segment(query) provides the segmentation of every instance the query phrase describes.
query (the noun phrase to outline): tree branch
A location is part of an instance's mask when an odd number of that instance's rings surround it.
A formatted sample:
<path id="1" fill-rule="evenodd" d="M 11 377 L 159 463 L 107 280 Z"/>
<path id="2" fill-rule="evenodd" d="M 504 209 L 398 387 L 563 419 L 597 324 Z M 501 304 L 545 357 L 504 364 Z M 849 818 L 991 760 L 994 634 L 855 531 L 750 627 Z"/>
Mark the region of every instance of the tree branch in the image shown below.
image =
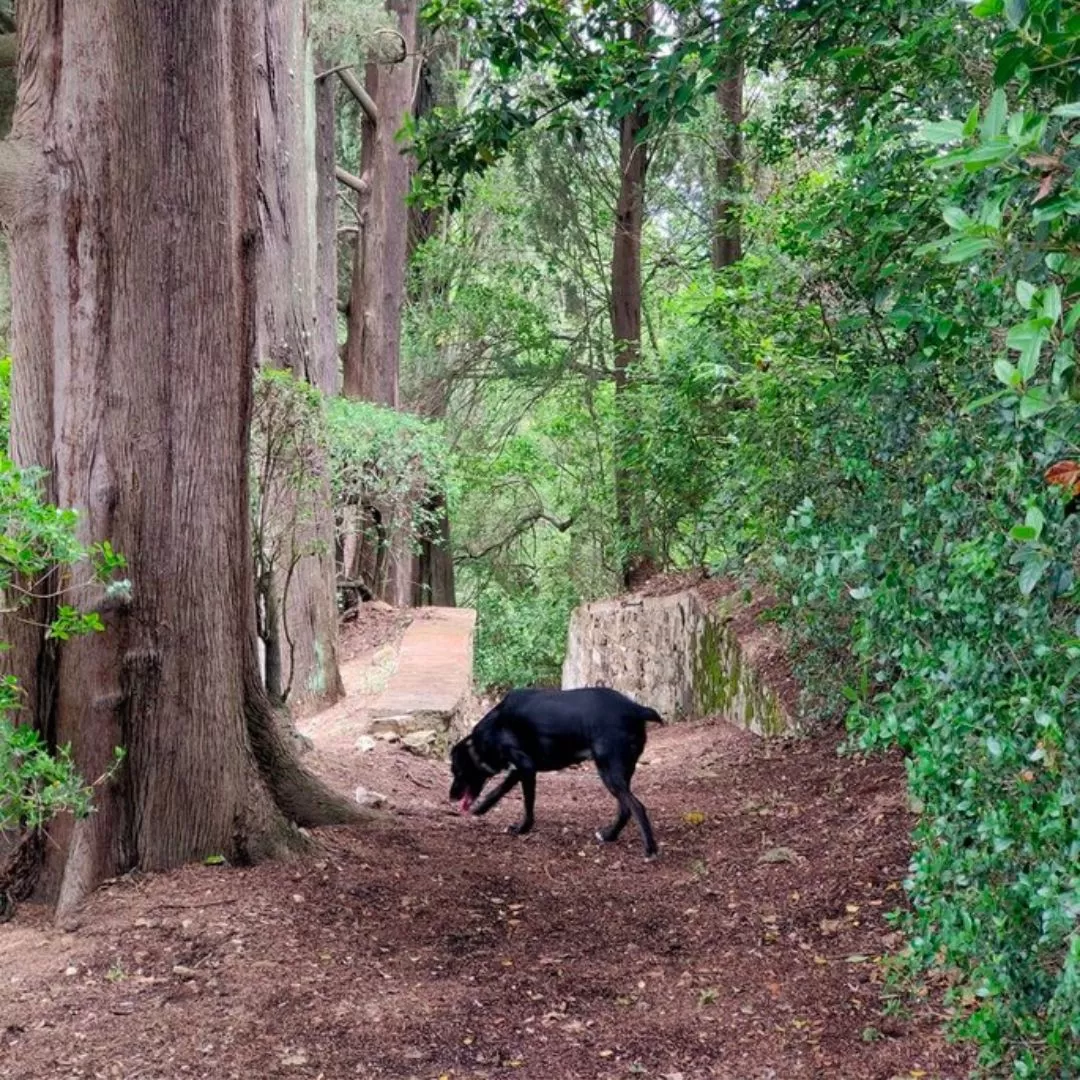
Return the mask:
<path id="1" fill-rule="evenodd" d="M 508 534 L 477 552 L 466 550 L 463 557 L 469 560 L 480 560 L 496 551 L 502 550 L 518 539 L 540 522 L 546 522 L 560 532 L 565 532 L 574 525 L 575 518 L 571 517 L 564 521 L 560 521 L 541 510 L 532 512 L 520 520 Z"/>
<path id="2" fill-rule="evenodd" d="M 370 191 L 370 185 L 366 180 L 348 172 L 341 167 L 335 166 L 335 175 L 338 181 L 360 194 L 366 196 Z"/>
<path id="3" fill-rule="evenodd" d="M 349 69 L 343 68 L 337 72 L 338 76 L 359 104 L 373 125 L 378 125 L 378 110 L 375 102 L 367 92 L 363 85 Z"/>

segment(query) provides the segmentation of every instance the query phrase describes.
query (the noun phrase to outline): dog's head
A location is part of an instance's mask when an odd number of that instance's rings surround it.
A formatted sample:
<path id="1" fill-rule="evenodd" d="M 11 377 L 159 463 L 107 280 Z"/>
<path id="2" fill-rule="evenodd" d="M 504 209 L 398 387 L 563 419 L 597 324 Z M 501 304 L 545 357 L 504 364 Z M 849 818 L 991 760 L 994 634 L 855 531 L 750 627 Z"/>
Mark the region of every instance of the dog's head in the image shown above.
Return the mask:
<path id="1" fill-rule="evenodd" d="M 480 794 L 487 781 L 496 771 L 484 763 L 471 736 L 456 743 L 450 753 L 451 770 L 453 775 L 449 798 L 458 803 L 462 813 L 467 813 Z"/>

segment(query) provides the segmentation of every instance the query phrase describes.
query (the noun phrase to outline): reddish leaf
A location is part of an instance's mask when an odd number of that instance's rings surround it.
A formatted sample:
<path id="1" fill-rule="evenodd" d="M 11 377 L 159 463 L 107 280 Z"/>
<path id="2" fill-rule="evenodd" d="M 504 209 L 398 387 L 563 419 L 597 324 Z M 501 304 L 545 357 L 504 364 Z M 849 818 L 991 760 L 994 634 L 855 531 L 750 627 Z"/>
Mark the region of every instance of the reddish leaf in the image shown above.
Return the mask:
<path id="1" fill-rule="evenodd" d="M 1071 494 L 1080 494 L 1080 462 L 1069 460 L 1056 463 L 1045 471 L 1044 478 L 1047 484 L 1065 487 L 1069 489 Z"/>
<path id="2" fill-rule="evenodd" d="M 1054 186 L 1055 174 L 1051 172 L 1047 172 L 1043 177 L 1036 195 L 1033 201 L 1038 202 L 1047 197 L 1051 192 Z"/>

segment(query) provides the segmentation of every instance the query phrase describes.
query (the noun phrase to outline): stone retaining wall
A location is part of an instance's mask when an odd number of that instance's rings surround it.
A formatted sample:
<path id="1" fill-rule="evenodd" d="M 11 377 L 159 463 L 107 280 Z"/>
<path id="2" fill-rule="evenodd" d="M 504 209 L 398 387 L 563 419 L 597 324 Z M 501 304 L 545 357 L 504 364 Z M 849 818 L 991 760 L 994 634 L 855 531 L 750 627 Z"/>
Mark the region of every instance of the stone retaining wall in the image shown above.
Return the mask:
<path id="1" fill-rule="evenodd" d="M 666 596 L 652 597 L 630 596 L 583 605 L 572 612 L 562 678 L 563 689 L 598 685 L 612 687 L 653 708 L 670 721 L 719 714 L 733 724 L 763 735 L 771 735 L 795 728 L 795 718 L 753 665 L 754 648 L 744 648 L 734 627 L 741 599 L 735 594 L 708 603 L 694 588 Z"/>

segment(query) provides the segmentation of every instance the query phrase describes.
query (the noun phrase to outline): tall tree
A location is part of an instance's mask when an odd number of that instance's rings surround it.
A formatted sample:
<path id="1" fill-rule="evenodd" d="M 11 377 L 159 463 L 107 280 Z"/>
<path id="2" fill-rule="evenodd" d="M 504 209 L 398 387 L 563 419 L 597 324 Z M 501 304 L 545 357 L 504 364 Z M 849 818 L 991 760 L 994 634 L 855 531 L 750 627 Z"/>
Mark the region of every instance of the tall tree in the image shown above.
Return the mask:
<path id="1" fill-rule="evenodd" d="M 325 191 L 335 186 L 333 157 L 317 156 L 317 96 L 328 97 L 328 88 L 314 79 L 306 3 L 264 0 L 256 70 L 257 173 L 262 244 L 258 278 L 259 303 L 258 346 L 259 362 L 284 369 L 327 394 L 336 393 L 338 378 L 335 326 L 336 264 L 319 256 L 320 214 L 325 215 Z M 268 687 L 278 697 L 287 689 L 296 702 L 334 701 L 343 693 L 336 655 L 337 613 L 332 511 L 324 464 L 315 450 L 310 457 L 322 474 L 309 520 L 285 514 L 289 529 L 280 565 L 266 566 L 256 581 L 264 614 L 261 622 Z M 276 477 L 265 498 L 284 503 L 296 498 Z"/>
<path id="2" fill-rule="evenodd" d="M 48 0 L 25 0 L 20 5 L 19 93 L 12 135 L 0 151 L 0 219 L 9 232 L 13 258 L 14 365 L 12 447 L 17 462 L 47 467 L 51 499 L 78 508 L 85 538 L 109 538 L 129 559 L 130 597 L 91 596 L 108 630 L 55 649 L 36 632 L 15 655 L 35 719 L 53 745 L 70 741 L 83 775 L 98 776 L 118 744 L 128 751 L 121 779 L 100 795 L 96 814 L 57 835 L 41 885 L 65 909 L 101 878 L 135 867 L 161 868 L 213 853 L 241 862 L 300 844 L 294 825 L 351 819 L 355 811 L 300 768 L 260 682 L 255 644 L 249 532 L 247 459 L 258 314 L 257 169 L 252 31 L 261 16 L 257 0 L 218 5 L 153 0 L 137 6 L 118 0 L 60 8 Z"/>
<path id="3" fill-rule="evenodd" d="M 741 58 L 732 57 L 725 61 L 725 72 L 716 89 L 716 102 L 722 125 L 720 142 L 715 165 L 716 197 L 713 206 L 713 232 L 711 246 L 711 260 L 714 271 L 737 263 L 742 258 L 742 245 L 739 203 L 742 187 L 743 141 L 742 137 L 744 64 Z"/>
<path id="4" fill-rule="evenodd" d="M 361 105 L 362 120 L 359 204 L 360 223 L 348 314 L 348 333 L 344 357 L 344 394 L 397 408 L 399 401 L 401 314 L 405 298 L 409 216 L 407 202 L 414 159 L 404 152 L 397 136 L 407 118 L 412 116 L 417 84 L 418 0 L 387 0 L 387 10 L 395 16 L 399 36 L 388 62 L 379 56 L 366 63 L 363 88 L 347 70 L 341 76 Z M 386 41 L 387 33 L 377 37 Z"/>
<path id="5" fill-rule="evenodd" d="M 433 19 L 456 21 L 463 41 L 484 63 L 479 87 L 470 106 L 457 113 L 438 109 L 421 131 L 420 143 L 427 192 L 446 197 L 452 207 L 459 201 L 466 175 L 483 170 L 505 152 L 519 133 L 542 122 L 579 129 L 582 113 L 603 118 L 619 131 L 619 171 L 610 272 L 609 310 L 614 360 L 610 374 L 617 396 L 623 399 L 641 352 L 642 312 L 641 244 L 650 149 L 656 133 L 691 105 L 679 54 L 671 54 L 671 39 L 655 26 L 653 4 L 610 0 L 581 13 L 550 0 L 535 0 L 523 6 L 500 1 L 481 5 L 432 0 L 427 9 Z M 628 581 L 638 563 L 648 562 L 651 544 L 644 512 L 636 506 L 631 464 L 635 454 L 633 425 L 627 423 L 617 457 L 614 495 L 621 577 Z"/>
<path id="6" fill-rule="evenodd" d="M 405 300 L 409 236 L 408 196 L 413 170 L 413 157 L 404 152 L 397 135 L 413 113 L 417 90 L 418 0 L 388 0 L 386 8 L 396 21 L 396 34 L 378 33 L 379 53 L 367 61 L 363 85 L 347 68 L 341 72 L 342 80 L 361 106 L 361 157 L 359 178 L 339 177 L 356 191 L 359 221 L 348 309 L 348 329 L 343 361 L 343 387 L 344 395 L 398 408 L 402 313 Z M 367 512 L 389 570 L 380 575 L 382 599 L 398 606 L 412 603 L 413 554 L 404 530 L 384 527 L 380 507 L 370 507 Z"/>
<path id="7" fill-rule="evenodd" d="M 445 495 L 440 492 L 424 508 L 429 522 L 416 553 L 412 575 L 412 605 L 456 606 L 455 578 L 450 519 Z M 429 38 L 418 68 L 416 92 L 413 103 L 413 119 L 421 122 L 436 105 L 439 64 L 451 50 L 437 50 Z M 411 264 L 414 253 L 436 235 L 443 216 L 442 208 L 413 203 L 409 207 L 407 264 Z M 448 403 L 445 383 L 440 383 L 433 394 L 426 398 L 421 412 L 433 419 L 445 419 Z M 445 282 L 428 278 L 422 284 L 445 299 Z M 408 278 L 414 290 L 421 284 L 416 276 Z M 415 291 L 407 297 L 411 300 L 418 298 Z M 414 401 L 406 404 L 413 408 L 419 403 Z"/>
<path id="8" fill-rule="evenodd" d="M 645 214 L 645 190 L 649 161 L 649 150 L 644 138 L 649 122 L 648 104 L 643 98 L 631 104 L 619 121 L 619 184 L 612 252 L 610 305 L 614 352 L 614 384 L 617 398 L 625 393 L 641 353 L 642 295 L 641 245 Z M 648 542 L 643 519 L 634 513 L 633 481 L 626 468 L 625 456 L 616 464 L 615 479 L 616 513 L 621 543 L 620 563 L 625 585 L 629 584 L 635 561 L 648 558 Z M 649 2 L 626 27 L 625 36 L 639 55 L 645 52 L 652 27 L 653 5 Z"/>

